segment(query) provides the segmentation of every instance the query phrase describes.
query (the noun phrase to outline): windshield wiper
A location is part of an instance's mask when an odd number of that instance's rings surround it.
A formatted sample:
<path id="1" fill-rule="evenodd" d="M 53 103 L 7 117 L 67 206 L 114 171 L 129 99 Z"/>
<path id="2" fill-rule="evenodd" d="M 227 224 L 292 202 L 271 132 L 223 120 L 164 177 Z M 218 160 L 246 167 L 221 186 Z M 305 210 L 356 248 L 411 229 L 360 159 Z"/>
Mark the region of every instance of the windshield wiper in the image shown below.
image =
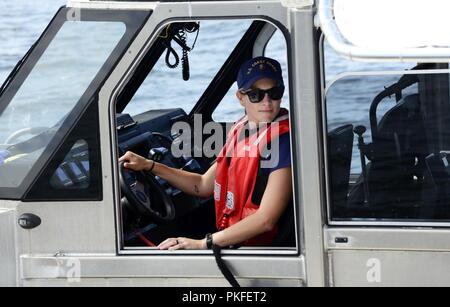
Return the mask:
<path id="1" fill-rule="evenodd" d="M 1 98 L 5 91 L 7 87 L 11 82 L 12 80 L 28 58 L 37 43 L 37 41 L 36 41 L 27 52 L 19 61 L 8 76 L 5 81 L 0 88 L 0 98 Z"/>

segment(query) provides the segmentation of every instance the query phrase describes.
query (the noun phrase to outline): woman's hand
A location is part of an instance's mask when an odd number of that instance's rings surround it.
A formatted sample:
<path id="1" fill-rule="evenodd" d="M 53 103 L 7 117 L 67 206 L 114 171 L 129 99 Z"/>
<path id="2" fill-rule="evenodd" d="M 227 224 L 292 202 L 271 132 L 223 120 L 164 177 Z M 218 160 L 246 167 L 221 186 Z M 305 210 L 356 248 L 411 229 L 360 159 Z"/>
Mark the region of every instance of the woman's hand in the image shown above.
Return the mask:
<path id="1" fill-rule="evenodd" d="M 136 171 L 146 170 L 150 170 L 154 161 L 149 160 L 136 154 L 132 152 L 128 151 L 126 154 L 119 159 L 119 163 L 125 161 L 124 166 L 126 168 Z"/>
<path id="2" fill-rule="evenodd" d="M 158 249 L 165 250 L 177 250 L 181 249 L 192 250 L 196 250 L 207 249 L 205 239 L 200 240 L 196 240 L 182 237 L 177 237 L 179 238 L 171 238 L 167 239 L 160 244 L 158 245 Z"/>

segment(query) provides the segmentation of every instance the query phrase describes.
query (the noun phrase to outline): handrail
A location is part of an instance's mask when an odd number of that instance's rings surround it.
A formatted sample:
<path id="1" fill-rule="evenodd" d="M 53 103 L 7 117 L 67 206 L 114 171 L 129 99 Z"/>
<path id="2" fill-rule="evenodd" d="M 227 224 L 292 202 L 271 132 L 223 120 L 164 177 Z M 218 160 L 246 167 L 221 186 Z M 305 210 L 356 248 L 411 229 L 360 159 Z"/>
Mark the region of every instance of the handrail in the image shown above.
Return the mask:
<path id="1" fill-rule="evenodd" d="M 356 46 L 348 42 L 341 34 L 334 19 L 334 0 L 319 0 L 318 8 L 318 12 L 320 27 L 331 47 L 339 54 L 351 59 L 377 61 L 421 62 L 450 62 L 450 47 L 437 47 L 407 48 L 392 48 L 381 46 L 378 48 L 367 48 Z"/>
<path id="2" fill-rule="evenodd" d="M 392 95 L 396 95 L 396 97 L 401 97 L 402 90 L 418 82 L 419 82 L 418 76 L 409 74 L 410 75 L 404 75 L 399 81 L 392 85 L 388 87 L 376 96 L 371 104 L 369 113 L 370 115 L 370 120 L 372 136 L 372 140 L 375 140 L 378 136 L 378 126 L 377 113 L 377 108 L 383 99 Z"/>

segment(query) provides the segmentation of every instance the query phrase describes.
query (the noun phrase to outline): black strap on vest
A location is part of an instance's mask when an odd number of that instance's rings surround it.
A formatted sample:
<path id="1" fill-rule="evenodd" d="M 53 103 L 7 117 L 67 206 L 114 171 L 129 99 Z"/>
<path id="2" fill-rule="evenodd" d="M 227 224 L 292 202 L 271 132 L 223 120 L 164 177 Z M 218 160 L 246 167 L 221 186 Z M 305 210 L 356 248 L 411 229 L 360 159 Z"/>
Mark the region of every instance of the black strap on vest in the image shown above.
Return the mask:
<path id="1" fill-rule="evenodd" d="M 216 262 L 217 265 L 225 278 L 230 284 L 231 286 L 237 288 L 241 286 L 239 284 L 232 273 L 229 269 L 225 262 L 223 260 L 221 256 L 221 252 L 222 248 L 220 246 L 213 244 L 213 247 L 212 247 Z"/>

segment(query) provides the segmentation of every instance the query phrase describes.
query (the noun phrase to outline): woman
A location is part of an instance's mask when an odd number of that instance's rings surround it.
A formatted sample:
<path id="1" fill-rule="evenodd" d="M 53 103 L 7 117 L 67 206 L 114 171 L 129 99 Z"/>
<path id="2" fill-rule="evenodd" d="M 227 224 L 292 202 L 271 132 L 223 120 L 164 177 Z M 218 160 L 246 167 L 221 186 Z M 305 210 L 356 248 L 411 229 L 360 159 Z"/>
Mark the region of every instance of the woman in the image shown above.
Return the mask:
<path id="1" fill-rule="evenodd" d="M 280 107 L 284 89 L 281 67 L 277 61 L 267 57 L 257 57 L 244 63 L 240 69 L 237 80 L 239 88 L 236 95 L 240 103 L 245 109 L 247 115 L 238 121 L 228 134 L 227 141 L 217 160 L 203 176 L 172 168 L 141 157 L 129 151 L 118 161 L 125 161 L 124 167 L 137 171 L 144 170 L 150 171 L 186 193 L 200 197 L 208 197 L 215 195 L 217 233 L 207 235 L 205 239 L 197 240 L 183 237 L 166 239 L 157 248 L 170 250 L 185 249 L 211 249 L 213 244 L 223 247 L 240 244 L 248 246 L 270 246 L 276 234 L 278 221 L 292 198 L 292 187 L 288 112 Z M 270 145 L 277 144 L 279 154 L 277 163 L 268 167 L 263 165 L 274 156 L 264 156 L 263 149 Z"/>

